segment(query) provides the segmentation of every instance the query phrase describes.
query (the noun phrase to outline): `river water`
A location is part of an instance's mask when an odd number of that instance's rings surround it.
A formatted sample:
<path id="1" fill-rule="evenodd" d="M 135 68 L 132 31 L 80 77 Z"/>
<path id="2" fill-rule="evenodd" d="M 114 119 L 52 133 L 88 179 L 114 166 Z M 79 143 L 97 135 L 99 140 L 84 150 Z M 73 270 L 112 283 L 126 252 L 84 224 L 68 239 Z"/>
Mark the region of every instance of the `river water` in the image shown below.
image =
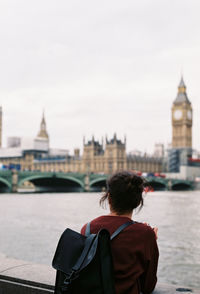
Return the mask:
<path id="1" fill-rule="evenodd" d="M 52 194 L 0 194 L 0 254 L 10 257 L 38 263 L 42 263 L 50 265 L 60 234 L 68 227 L 79 231 L 82 225 L 95 217 L 103 214 L 107 214 L 108 210 L 99 207 L 100 193 L 57 193 Z M 183 286 L 200 288 L 200 191 L 174 192 L 169 192 L 164 191 L 149 193 L 145 195 L 144 207 L 140 212 L 134 215 L 133 219 L 138 221 L 147 222 L 153 226 L 158 226 L 159 231 L 158 240 L 158 244 L 160 252 L 158 275 L 159 282 L 179 285 Z"/>

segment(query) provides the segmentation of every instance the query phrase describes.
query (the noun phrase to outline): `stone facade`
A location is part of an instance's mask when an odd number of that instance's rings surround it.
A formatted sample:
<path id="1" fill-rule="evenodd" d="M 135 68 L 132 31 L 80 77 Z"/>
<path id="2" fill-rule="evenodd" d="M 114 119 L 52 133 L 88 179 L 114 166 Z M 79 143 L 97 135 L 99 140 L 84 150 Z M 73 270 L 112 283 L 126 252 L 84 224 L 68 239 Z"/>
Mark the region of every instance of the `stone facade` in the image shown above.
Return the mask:
<path id="1" fill-rule="evenodd" d="M 103 144 L 101 144 L 97 141 L 94 140 L 94 137 L 84 145 L 82 161 L 82 172 L 94 172 L 96 173 L 103 172 L 107 174 L 110 174 L 118 170 L 123 170 L 127 168 L 126 155 L 126 144 L 120 140 L 118 140 L 115 133 L 113 139 L 109 140 L 106 138 L 105 148 L 103 148 Z"/>
<path id="2" fill-rule="evenodd" d="M 75 149 L 74 156 L 67 155 L 66 158 L 57 158 L 44 157 L 39 159 L 34 160 L 33 169 L 31 170 L 51 171 L 55 171 L 87 173 L 100 173 L 111 174 L 117 171 L 124 170 L 132 170 L 144 172 L 158 172 L 158 173 L 163 171 L 163 158 L 158 158 L 146 156 L 134 156 L 126 154 L 126 141 L 123 142 L 117 138 L 116 133 L 113 138 L 109 141 L 106 137 L 105 147 L 100 143 L 93 138 L 86 143 L 84 142 L 83 150 L 83 154 L 81 157 L 79 150 Z"/>
<path id="3" fill-rule="evenodd" d="M 48 172 L 58 172 L 93 173 L 100 173 L 111 174 L 117 171 L 128 169 L 143 172 L 163 172 L 163 158 L 159 158 L 146 156 L 126 155 L 126 143 L 119 140 L 116 135 L 110 140 L 106 139 L 105 147 L 93 138 L 83 145 L 83 154 L 81 157 L 77 148 L 73 156 L 66 154 L 66 156 L 49 156 L 48 153 L 31 150 L 24 150 L 19 156 L 11 157 L 1 157 L 0 162 L 5 165 L 13 164 L 21 166 L 21 170 L 26 170 Z"/>
<path id="4" fill-rule="evenodd" d="M 187 96 L 185 83 L 184 82 L 182 77 L 179 85 L 178 88 L 178 93 L 172 107 L 172 148 L 192 148 L 192 108 L 191 103 L 189 100 Z"/>
<path id="5" fill-rule="evenodd" d="M 70 156 L 66 150 L 66 154 L 52 155 L 51 149 L 49 149 L 49 137 L 46 128 L 46 122 L 43 114 L 39 132 L 35 140 L 35 148 L 31 149 L 9 148 L 0 150 L 0 163 L 6 166 L 18 166 L 21 170 L 25 170 L 47 172 L 64 172 L 87 173 L 98 173 L 111 174 L 117 171 L 128 169 L 143 172 L 163 172 L 163 158 L 161 157 L 138 156 L 129 154 L 126 153 L 126 137 L 122 143 L 122 141 L 118 139 L 116 134 L 114 134 L 113 138 L 109 140 L 106 137 L 105 144 L 95 140 L 93 136 L 88 142 L 83 141 L 83 153 L 80 157 L 80 149 L 74 149 L 74 155 Z"/>

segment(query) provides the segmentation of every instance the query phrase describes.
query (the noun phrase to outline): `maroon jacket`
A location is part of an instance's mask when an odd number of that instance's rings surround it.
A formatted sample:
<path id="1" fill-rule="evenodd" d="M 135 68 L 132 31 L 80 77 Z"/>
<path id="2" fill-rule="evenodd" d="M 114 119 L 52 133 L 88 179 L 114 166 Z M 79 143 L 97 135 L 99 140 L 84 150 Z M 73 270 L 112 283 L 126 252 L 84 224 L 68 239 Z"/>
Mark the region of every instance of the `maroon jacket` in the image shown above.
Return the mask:
<path id="1" fill-rule="evenodd" d="M 157 279 L 156 274 L 159 254 L 155 234 L 152 228 L 141 223 L 136 222 L 123 230 L 120 234 L 113 239 L 111 243 L 114 267 L 115 285 L 117 294 L 139 294 L 141 292 L 145 294 L 151 293 L 156 285 Z M 115 216 L 105 215 L 106 216 L 101 216 L 91 221 L 91 233 L 97 233 L 102 228 L 107 229 L 112 234 L 120 226 L 130 220 L 128 217 Z M 81 234 L 85 234 L 86 225 L 85 224 L 81 230 Z"/>

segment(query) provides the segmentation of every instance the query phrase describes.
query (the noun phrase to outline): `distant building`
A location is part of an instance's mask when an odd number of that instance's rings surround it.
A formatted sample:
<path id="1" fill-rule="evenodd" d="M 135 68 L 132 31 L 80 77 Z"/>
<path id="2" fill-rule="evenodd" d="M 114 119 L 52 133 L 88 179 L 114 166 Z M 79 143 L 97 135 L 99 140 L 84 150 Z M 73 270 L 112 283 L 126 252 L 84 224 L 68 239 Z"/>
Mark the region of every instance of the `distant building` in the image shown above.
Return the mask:
<path id="1" fill-rule="evenodd" d="M 34 141 L 34 149 L 48 151 L 49 149 L 49 136 L 46 129 L 46 123 L 44 113 L 43 111 L 43 115 L 42 120 L 40 125 L 40 129 L 38 134 Z"/>
<path id="2" fill-rule="evenodd" d="M 127 168 L 128 170 L 139 171 L 145 173 L 160 173 L 164 171 L 165 171 L 164 166 L 164 158 L 152 156 L 144 156 L 128 155 L 127 158 Z"/>
<path id="3" fill-rule="evenodd" d="M 8 137 L 7 140 L 7 148 L 11 148 L 20 147 L 21 145 L 21 138 L 19 137 Z"/>
<path id="4" fill-rule="evenodd" d="M 188 158 L 192 157 L 192 108 L 191 103 L 188 98 L 186 91 L 186 87 L 182 76 L 180 83 L 178 87 L 178 93 L 176 98 L 173 103 L 172 108 L 172 148 L 168 152 L 168 172 L 178 172 L 181 165 L 188 165 Z"/>
<path id="5" fill-rule="evenodd" d="M 49 138 L 48 134 L 46 130 L 46 125 L 45 118 L 43 113 L 42 121 L 41 121 L 39 133 L 35 139 L 31 138 L 9 137 L 7 141 L 7 148 L 0 148 L 0 160 L 1 166 L 5 168 L 9 168 L 17 165 L 22 170 L 36 170 L 38 167 L 36 161 L 44 159 L 46 164 L 47 161 L 55 162 L 57 159 L 60 163 L 60 158 L 65 160 L 68 155 L 68 150 L 60 149 L 49 149 Z"/>
<path id="6" fill-rule="evenodd" d="M 126 154 L 126 137 L 123 142 L 118 139 L 116 134 L 114 134 L 113 139 L 108 140 L 106 136 L 105 147 L 103 142 L 96 141 L 93 136 L 91 140 L 83 143 L 83 153 L 81 157 L 79 148 L 74 149 L 74 155 L 70 156 L 68 150 L 58 149 L 53 149 L 49 148 L 49 136 L 47 132 L 45 116 L 43 112 L 39 133 L 35 139 L 30 138 L 8 137 L 8 148 L 0 148 L 0 162 L 4 167 L 17 166 L 22 170 L 26 170 L 46 172 L 50 171 L 61 172 L 97 173 L 111 174 L 117 171 L 128 169 L 143 172 L 163 172 L 163 159 L 160 152 L 158 157 L 153 156 L 141 155 L 140 153 L 134 154 Z"/>
<path id="7" fill-rule="evenodd" d="M 178 87 L 178 93 L 172 107 L 172 148 L 192 148 L 192 108 L 191 103 L 188 98 L 186 91 L 186 87 L 182 76 L 180 83 Z"/>
<path id="8" fill-rule="evenodd" d="M 139 149 L 136 149 L 132 150 L 130 153 L 129 151 L 129 155 L 135 156 L 139 156 L 142 157 L 143 155 L 142 151 L 138 150 Z"/>
<path id="9" fill-rule="evenodd" d="M 28 137 L 22 137 L 21 140 L 21 146 L 20 144 L 21 149 L 26 150 L 30 150 L 28 149 L 32 150 L 35 149 L 34 138 Z"/>
<path id="10" fill-rule="evenodd" d="M 155 144 L 155 149 L 153 155 L 142 154 L 139 150 L 134 150 L 127 154 L 126 147 L 126 137 L 123 141 L 117 138 L 116 134 L 109 140 L 106 136 L 105 143 L 95 140 L 94 136 L 88 141 L 83 140 L 83 151 L 81 156 L 79 148 L 74 149 L 74 154 L 70 155 L 68 150 L 60 149 L 51 149 L 49 146 L 49 136 L 47 130 L 45 117 L 43 113 L 39 131 L 35 139 L 12 137 L 8 138 L 8 148 L 2 148 L 2 109 L 0 106 L 0 164 L 7 167 L 16 165 L 20 166 L 21 170 L 36 170 L 44 172 L 52 171 L 59 172 L 94 173 L 102 173 L 109 174 L 123 170 L 131 170 L 149 173 L 159 173 L 166 170 L 166 165 L 171 176 L 183 178 L 190 179 L 200 175 L 200 153 L 196 150 L 193 154 L 192 145 L 192 138 L 193 112 L 191 103 L 187 95 L 186 86 L 182 77 L 178 86 L 178 92 L 171 109 L 172 137 L 172 142 L 168 149 L 167 157 L 163 144 L 159 143 Z"/>
<path id="11" fill-rule="evenodd" d="M 160 143 L 156 143 L 154 149 L 154 153 L 152 154 L 156 157 L 160 157 L 163 158 L 165 153 L 164 144 Z"/>
<path id="12" fill-rule="evenodd" d="M 61 152 L 54 152 L 57 150 L 49 150 L 49 152 L 38 150 L 30 150 L 32 149 L 23 150 L 19 148 L 0 149 L 0 163 L 9 166 L 10 164 L 15 165 L 20 165 L 21 170 L 29 170 L 33 171 L 35 170 L 45 172 L 68 172 L 91 173 L 102 173 L 109 174 L 125 169 L 144 172 L 163 172 L 163 158 L 147 157 L 149 156 L 144 157 L 126 154 L 126 148 L 125 143 L 118 139 L 115 134 L 111 140 L 106 139 L 105 147 L 93 138 L 85 144 L 84 142 L 83 150 L 83 154 L 81 157 L 79 149 L 75 149 L 74 155 L 70 156 L 66 150 Z"/>
<path id="13" fill-rule="evenodd" d="M 111 174 L 117 171 L 124 170 L 132 170 L 144 172 L 163 172 L 163 158 L 158 158 L 145 156 L 126 155 L 126 141 L 122 142 L 122 141 L 118 139 L 116 134 L 114 134 L 113 138 L 109 140 L 106 137 L 105 148 L 101 142 L 95 140 L 93 136 L 89 141 L 83 143 L 83 154 L 81 157 L 79 149 L 75 149 L 74 155 L 70 156 L 68 155 L 62 158 L 52 158 L 42 157 L 34 161 L 34 169 L 45 171 L 60 171 L 69 172 L 92 173 L 100 173 Z"/>

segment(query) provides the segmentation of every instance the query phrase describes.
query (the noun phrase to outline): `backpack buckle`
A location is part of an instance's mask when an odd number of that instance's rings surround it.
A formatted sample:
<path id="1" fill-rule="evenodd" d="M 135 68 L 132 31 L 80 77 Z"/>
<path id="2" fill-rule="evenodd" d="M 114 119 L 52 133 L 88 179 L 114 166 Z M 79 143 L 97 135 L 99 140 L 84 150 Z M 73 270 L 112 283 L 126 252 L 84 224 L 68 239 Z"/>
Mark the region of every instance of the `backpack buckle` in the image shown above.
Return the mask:
<path id="1" fill-rule="evenodd" d="M 79 272 L 74 270 L 72 270 L 70 274 L 66 275 L 66 277 L 61 288 L 62 288 L 62 291 L 67 291 L 72 281 L 76 279 L 79 275 Z"/>

